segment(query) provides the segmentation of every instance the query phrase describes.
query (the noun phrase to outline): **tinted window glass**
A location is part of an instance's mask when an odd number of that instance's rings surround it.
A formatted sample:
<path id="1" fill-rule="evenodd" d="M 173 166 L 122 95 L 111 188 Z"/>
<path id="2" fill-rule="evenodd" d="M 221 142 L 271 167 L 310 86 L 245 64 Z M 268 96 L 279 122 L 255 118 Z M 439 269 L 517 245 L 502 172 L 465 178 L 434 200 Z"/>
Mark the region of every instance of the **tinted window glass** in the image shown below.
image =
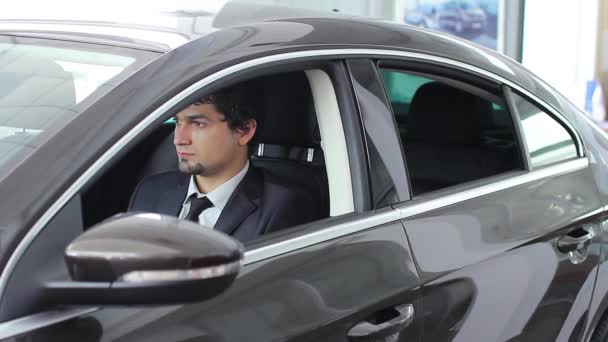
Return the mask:
<path id="1" fill-rule="evenodd" d="M 433 76 L 429 76 L 390 70 L 381 70 L 385 86 L 392 105 L 404 152 L 412 190 L 414 196 L 510 171 L 522 169 L 522 165 L 514 127 L 510 114 L 500 97 L 485 92 L 480 90 L 474 94 L 443 82 L 434 80 Z"/>
<path id="2" fill-rule="evenodd" d="M 394 72 L 386 70 L 381 70 L 380 73 L 384 81 L 391 102 L 406 105 L 410 103 L 415 92 L 420 86 L 426 83 L 432 82 L 432 79 L 426 78 L 421 76 L 408 74 L 399 72 Z"/>
<path id="3" fill-rule="evenodd" d="M 0 37 L 0 179 L 6 166 L 13 166 L 23 160 L 29 154 L 78 115 L 98 95 L 110 89 L 131 71 L 157 56 L 156 53 L 136 51 L 126 49 L 64 41 L 15 37 Z"/>
<path id="4" fill-rule="evenodd" d="M 545 165 L 578 157 L 575 143 L 570 134 L 559 122 L 539 108 L 517 94 L 513 94 L 515 102 L 522 124 L 523 132 L 533 168 L 535 168 Z"/>

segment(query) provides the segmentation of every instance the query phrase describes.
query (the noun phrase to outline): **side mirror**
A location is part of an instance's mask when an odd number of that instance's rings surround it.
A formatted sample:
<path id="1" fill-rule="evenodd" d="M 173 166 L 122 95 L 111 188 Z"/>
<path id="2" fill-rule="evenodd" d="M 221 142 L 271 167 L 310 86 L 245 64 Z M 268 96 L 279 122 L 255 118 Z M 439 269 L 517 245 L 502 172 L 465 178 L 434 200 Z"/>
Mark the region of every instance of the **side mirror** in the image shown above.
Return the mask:
<path id="1" fill-rule="evenodd" d="M 141 213 L 116 216 L 97 225 L 76 238 L 65 250 L 65 258 L 72 281 L 47 283 L 45 287 L 54 304 L 115 305 L 146 304 L 172 304 L 202 301 L 215 297 L 230 286 L 239 272 L 244 249 L 239 242 L 224 234 L 191 222 L 156 214 Z"/>

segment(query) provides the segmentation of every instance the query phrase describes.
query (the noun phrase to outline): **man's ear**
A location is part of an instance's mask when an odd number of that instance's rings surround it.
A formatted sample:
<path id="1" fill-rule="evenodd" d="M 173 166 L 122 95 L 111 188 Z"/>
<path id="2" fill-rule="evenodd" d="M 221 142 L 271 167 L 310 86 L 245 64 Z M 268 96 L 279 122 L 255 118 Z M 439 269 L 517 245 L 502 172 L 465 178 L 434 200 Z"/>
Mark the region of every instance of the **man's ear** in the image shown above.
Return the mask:
<path id="1" fill-rule="evenodd" d="M 257 128 L 257 121 L 254 119 L 250 119 L 245 122 L 244 127 L 243 129 L 237 129 L 236 131 L 238 135 L 238 141 L 239 145 L 243 146 L 248 144 L 254 136 Z"/>

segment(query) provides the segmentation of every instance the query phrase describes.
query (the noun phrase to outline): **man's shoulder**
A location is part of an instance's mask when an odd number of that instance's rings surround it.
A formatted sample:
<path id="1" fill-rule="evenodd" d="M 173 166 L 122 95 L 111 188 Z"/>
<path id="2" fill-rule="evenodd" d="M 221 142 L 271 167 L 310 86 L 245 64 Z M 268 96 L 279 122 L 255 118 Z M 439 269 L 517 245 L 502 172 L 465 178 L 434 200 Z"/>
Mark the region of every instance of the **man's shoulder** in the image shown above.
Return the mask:
<path id="1" fill-rule="evenodd" d="M 174 189 L 186 189 L 187 187 L 189 175 L 174 171 L 169 171 L 161 173 L 146 176 L 140 180 L 133 192 L 129 204 L 129 210 L 132 211 L 134 210 L 151 211 L 155 210 L 149 205 L 156 203 L 162 194 L 169 192 Z"/>

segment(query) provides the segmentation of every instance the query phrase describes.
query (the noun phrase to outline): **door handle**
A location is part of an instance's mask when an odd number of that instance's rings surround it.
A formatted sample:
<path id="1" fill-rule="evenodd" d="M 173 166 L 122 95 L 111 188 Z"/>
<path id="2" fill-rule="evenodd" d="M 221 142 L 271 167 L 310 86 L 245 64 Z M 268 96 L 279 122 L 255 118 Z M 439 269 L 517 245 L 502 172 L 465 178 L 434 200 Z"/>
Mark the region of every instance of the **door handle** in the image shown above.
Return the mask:
<path id="1" fill-rule="evenodd" d="M 410 304 L 404 304 L 393 307 L 393 310 L 396 312 L 397 316 L 387 321 L 383 322 L 374 323 L 366 321 L 361 322 L 352 327 L 348 332 L 347 336 L 350 342 L 371 341 L 380 341 L 393 335 L 397 334 L 411 324 L 414 314 L 414 307 Z"/>
<path id="2" fill-rule="evenodd" d="M 557 245 L 558 249 L 562 252 L 566 253 L 573 252 L 588 246 L 595 235 L 593 231 L 588 228 L 582 227 L 569 232 L 557 241 Z"/>

